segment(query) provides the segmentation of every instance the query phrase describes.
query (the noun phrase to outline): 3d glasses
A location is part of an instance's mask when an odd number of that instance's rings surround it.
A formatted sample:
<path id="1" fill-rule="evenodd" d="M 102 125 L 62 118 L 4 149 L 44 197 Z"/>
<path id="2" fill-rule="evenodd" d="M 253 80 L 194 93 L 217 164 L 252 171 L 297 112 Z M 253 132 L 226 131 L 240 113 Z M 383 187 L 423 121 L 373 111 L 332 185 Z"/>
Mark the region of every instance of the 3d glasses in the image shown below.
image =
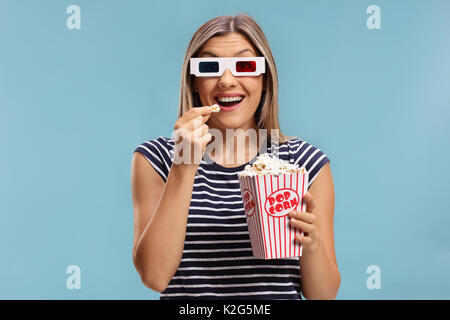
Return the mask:
<path id="1" fill-rule="evenodd" d="M 265 57 L 227 57 L 223 58 L 215 57 L 210 57 L 206 58 L 190 58 L 190 74 L 193 74 L 198 77 L 214 77 L 221 76 L 226 69 L 230 69 L 230 70 L 234 76 L 258 76 L 263 73 L 265 73 Z"/>

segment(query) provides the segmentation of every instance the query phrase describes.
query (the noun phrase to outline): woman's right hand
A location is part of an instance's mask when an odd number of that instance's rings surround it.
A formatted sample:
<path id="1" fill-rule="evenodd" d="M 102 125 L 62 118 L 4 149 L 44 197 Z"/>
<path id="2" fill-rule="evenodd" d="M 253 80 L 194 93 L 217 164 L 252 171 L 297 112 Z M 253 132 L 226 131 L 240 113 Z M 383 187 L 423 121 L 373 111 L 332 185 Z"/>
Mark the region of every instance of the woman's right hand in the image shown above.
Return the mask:
<path id="1" fill-rule="evenodd" d="M 173 163 L 177 165 L 180 164 L 198 167 L 201 161 L 207 145 L 212 139 L 212 135 L 208 132 L 209 128 L 206 123 L 210 116 L 212 111 L 211 106 L 193 107 L 177 120 L 174 126 L 174 134 L 175 146 Z"/>

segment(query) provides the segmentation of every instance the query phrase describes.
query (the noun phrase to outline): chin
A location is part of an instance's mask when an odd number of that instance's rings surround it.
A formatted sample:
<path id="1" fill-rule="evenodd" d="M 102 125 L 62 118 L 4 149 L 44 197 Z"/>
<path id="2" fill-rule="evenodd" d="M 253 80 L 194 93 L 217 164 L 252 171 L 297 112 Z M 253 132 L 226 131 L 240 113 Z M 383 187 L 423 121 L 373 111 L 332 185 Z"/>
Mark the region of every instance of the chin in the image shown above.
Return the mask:
<path id="1" fill-rule="evenodd" d="M 226 129 L 231 129 L 235 130 L 245 128 L 243 127 L 248 127 L 248 122 L 242 122 L 242 120 L 240 119 L 228 119 L 225 121 L 221 121 L 221 125 Z"/>

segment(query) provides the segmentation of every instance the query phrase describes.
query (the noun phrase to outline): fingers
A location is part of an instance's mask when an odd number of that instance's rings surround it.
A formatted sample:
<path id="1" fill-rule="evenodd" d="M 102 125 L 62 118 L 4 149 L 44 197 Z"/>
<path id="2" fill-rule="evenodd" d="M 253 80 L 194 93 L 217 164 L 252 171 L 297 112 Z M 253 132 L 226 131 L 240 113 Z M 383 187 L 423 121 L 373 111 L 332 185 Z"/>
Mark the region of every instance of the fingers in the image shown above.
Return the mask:
<path id="1" fill-rule="evenodd" d="M 205 124 L 201 125 L 201 126 L 194 129 L 194 136 L 201 136 L 201 137 L 205 136 L 208 132 L 209 130 L 209 126 Z"/>
<path id="2" fill-rule="evenodd" d="M 202 136 L 202 150 L 204 150 L 209 142 L 211 141 L 212 137 L 213 136 L 209 133 L 206 133 L 206 134 Z"/>
<path id="3" fill-rule="evenodd" d="M 307 212 L 303 212 L 296 210 L 294 210 L 289 213 L 289 217 L 292 219 L 300 220 L 304 221 L 308 223 L 315 223 L 316 221 L 316 217 L 313 213 Z"/>
<path id="4" fill-rule="evenodd" d="M 204 106 L 200 107 L 194 107 L 188 110 L 177 122 L 181 125 L 185 124 L 193 119 L 198 117 L 200 116 L 202 117 L 198 119 L 203 119 L 203 116 L 209 118 L 210 114 L 211 114 L 212 110 L 210 106 Z M 206 122 L 207 118 L 206 120 L 203 122 Z"/>
<path id="5" fill-rule="evenodd" d="M 308 233 L 312 233 L 313 232 L 315 227 L 311 224 L 300 220 L 294 219 L 296 218 L 291 218 L 290 221 L 291 226 L 292 226 L 301 230 Z"/>
<path id="6" fill-rule="evenodd" d="M 308 191 L 303 197 L 304 202 L 305 200 L 306 206 L 306 211 L 309 212 L 313 212 L 314 208 L 316 207 L 316 203 L 315 199 L 311 193 L 311 192 Z"/>
<path id="7" fill-rule="evenodd" d="M 175 131 L 173 135 L 175 142 L 175 155 L 174 162 L 177 164 L 199 164 L 201 161 L 207 145 L 212 140 L 212 136 L 209 132 L 209 127 L 206 123 L 212 111 L 210 107 L 205 107 L 192 108 L 184 115 L 178 119 L 174 126 Z"/>
<path id="8" fill-rule="evenodd" d="M 200 115 L 196 117 L 187 122 L 183 123 L 184 122 L 177 122 L 174 127 L 176 131 L 177 130 L 180 129 L 191 130 L 191 131 L 196 129 L 200 127 L 205 124 L 206 120 L 203 116 Z"/>
<path id="9" fill-rule="evenodd" d="M 302 233 L 297 233 L 295 237 L 297 241 L 298 241 L 304 245 L 307 245 L 311 243 L 312 242 L 312 238 L 308 236 L 304 235 L 300 234 Z"/>

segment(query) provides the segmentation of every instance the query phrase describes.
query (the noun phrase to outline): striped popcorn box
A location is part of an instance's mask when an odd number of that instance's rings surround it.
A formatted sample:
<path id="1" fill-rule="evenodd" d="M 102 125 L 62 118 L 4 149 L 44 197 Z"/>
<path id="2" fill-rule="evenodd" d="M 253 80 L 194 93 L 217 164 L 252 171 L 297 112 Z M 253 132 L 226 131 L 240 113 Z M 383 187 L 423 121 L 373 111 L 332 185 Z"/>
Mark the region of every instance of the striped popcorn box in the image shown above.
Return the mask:
<path id="1" fill-rule="evenodd" d="M 295 235 L 299 233 L 303 235 L 303 231 L 290 225 L 288 215 L 290 211 L 295 210 L 306 211 L 306 204 L 303 200 L 303 196 L 307 192 L 308 180 L 308 173 L 304 168 L 300 168 L 299 172 L 276 175 L 238 176 L 252 247 L 253 255 L 258 258 L 270 259 L 283 258 L 302 256 L 302 246 L 299 242 L 295 240 Z"/>

